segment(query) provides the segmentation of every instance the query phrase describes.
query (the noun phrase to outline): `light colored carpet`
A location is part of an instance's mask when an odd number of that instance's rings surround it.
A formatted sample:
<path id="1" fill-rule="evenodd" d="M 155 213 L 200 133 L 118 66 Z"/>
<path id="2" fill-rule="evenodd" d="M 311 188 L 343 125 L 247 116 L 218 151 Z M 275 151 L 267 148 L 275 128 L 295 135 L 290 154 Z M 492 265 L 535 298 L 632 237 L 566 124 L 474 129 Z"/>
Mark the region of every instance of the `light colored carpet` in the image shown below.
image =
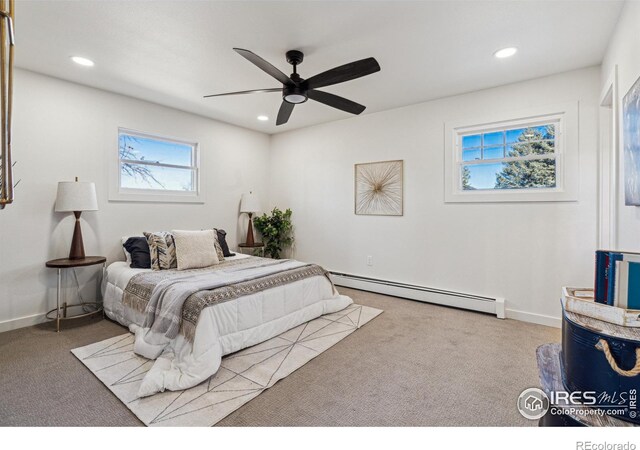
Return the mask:
<path id="1" fill-rule="evenodd" d="M 136 396 L 142 381 L 155 362 L 133 353 L 134 335 L 129 333 L 72 350 L 73 354 L 99 379 L 139 418 L 148 426 L 211 426 L 263 392 L 382 313 L 379 309 L 353 304 L 338 312 L 325 315 L 303 324 L 264 342 L 224 357 L 217 373 L 195 387 L 180 391 L 167 391 L 143 398 Z"/>
<path id="2" fill-rule="evenodd" d="M 340 292 L 353 298 L 356 303 L 385 310 L 374 322 L 352 334 L 219 422 L 219 426 L 535 426 L 537 422 L 525 420 L 515 409 L 517 397 L 524 388 L 539 385 L 534 350 L 541 344 L 560 341 L 560 329 L 509 320 L 500 320 L 492 316 L 339 287 Z M 123 334 L 126 329 L 108 320 L 82 319 L 66 324 L 63 332 L 55 333 L 51 323 L 0 333 L 0 425 L 45 426 L 139 426 L 144 424 L 70 353 L 71 349 Z"/>

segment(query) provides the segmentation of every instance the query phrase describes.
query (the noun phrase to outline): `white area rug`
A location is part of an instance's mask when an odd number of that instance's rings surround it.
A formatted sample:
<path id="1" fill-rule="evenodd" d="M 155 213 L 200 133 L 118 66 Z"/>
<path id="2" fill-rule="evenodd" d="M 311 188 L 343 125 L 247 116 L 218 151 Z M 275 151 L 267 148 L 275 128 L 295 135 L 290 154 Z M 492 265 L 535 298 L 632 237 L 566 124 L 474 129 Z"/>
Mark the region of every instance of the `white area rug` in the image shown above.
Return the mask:
<path id="1" fill-rule="evenodd" d="M 72 349 L 72 353 L 128 407 L 146 426 L 211 426 L 225 417 L 347 336 L 380 314 L 382 310 L 356 304 L 338 312 L 322 316 L 262 343 L 222 358 L 221 367 L 216 374 L 197 386 L 183 391 L 167 391 L 143 398 L 136 397 L 140 382 L 154 362 L 133 353 L 134 335 L 129 333 L 83 347 Z"/>

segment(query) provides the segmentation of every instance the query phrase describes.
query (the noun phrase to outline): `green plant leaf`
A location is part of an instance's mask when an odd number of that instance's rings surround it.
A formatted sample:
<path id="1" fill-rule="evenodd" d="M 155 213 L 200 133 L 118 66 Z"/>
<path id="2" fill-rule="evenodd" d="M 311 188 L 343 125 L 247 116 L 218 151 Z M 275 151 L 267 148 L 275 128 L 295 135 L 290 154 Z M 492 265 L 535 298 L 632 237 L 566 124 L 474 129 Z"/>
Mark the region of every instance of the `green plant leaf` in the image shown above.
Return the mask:
<path id="1" fill-rule="evenodd" d="M 294 240 L 293 233 L 293 225 L 291 219 L 292 213 L 291 209 L 282 211 L 275 206 L 270 215 L 265 214 L 255 218 L 253 222 L 256 229 L 262 236 L 263 241 L 265 245 L 265 255 L 278 260 L 282 251 L 293 244 Z"/>

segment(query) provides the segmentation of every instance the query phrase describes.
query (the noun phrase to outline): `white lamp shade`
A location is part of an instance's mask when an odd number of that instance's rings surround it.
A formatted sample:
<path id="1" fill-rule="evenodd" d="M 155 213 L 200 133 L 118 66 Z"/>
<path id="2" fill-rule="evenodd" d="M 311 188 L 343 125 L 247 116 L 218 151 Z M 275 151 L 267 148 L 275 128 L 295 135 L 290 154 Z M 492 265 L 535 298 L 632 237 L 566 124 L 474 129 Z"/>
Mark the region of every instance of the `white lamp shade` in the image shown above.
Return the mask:
<path id="1" fill-rule="evenodd" d="M 256 212 L 261 211 L 260 202 L 257 196 L 251 192 L 248 194 L 243 194 L 241 199 L 240 210 L 241 213 L 252 213 Z"/>
<path id="2" fill-rule="evenodd" d="M 73 181 L 69 182 L 59 182 L 58 185 L 56 202 L 55 207 L 55 212 L 89 211 L 98 210 L 97 200 L 95 186 L 94 182 L 84 182 Z"/>

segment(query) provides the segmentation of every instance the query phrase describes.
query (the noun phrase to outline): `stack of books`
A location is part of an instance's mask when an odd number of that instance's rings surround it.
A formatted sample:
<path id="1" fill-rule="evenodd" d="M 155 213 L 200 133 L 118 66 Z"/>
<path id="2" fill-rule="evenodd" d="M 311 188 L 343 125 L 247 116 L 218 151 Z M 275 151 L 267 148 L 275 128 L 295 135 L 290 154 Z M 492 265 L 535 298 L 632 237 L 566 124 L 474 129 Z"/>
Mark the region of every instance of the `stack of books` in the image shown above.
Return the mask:
<path id="1" fill-rule="evenodd" d="M 597 250 L 596 255 L 595 280 L 594 296 L 596 302 L 625 309 L 640 310 L 640 253 L 605 250 Z"/>

